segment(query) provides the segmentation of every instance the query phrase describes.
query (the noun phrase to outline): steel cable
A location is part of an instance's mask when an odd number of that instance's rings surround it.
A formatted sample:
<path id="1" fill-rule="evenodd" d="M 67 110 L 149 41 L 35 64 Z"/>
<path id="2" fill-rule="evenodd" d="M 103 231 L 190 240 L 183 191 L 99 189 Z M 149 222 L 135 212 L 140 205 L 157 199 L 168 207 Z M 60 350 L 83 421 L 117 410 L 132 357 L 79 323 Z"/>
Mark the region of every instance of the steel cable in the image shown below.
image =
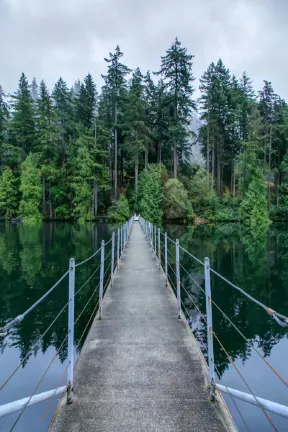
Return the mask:
<path id="1" fill-rule="evenodd" d="M 1 385 L 0 390 L 0 392 L 14 375 L 20 367 L 25 361 L 29 356 L 33 350 L 40 342 L 51 328 L 53 325 L 64 311 L 68 305 L 69 303 L 68 301 L 61 310 L 48 327 L 36 342 L 32 347 L 14 370 L 9 376 L 3 384 Z"/>
<path id="2" fill-rule="evenodd" d="M 101 265 L 100 264 L 92 274 L 80 288 L 76 291 L 74 296 L 76 297 L 76 296 L 84 287 L 91 279 L 100 268 Z"/>
<path id="3" fill-rule="evenodd" d="M 89 257 L 81 262 L 76 264 L 75 267 L 75 268 L 81 266 L 90 260 L 100 252 L 101 248 L 101 246 L 98 250 Z"/>
<path id="4" fill-rule="evenodd" d="M 247 387 L 254 398 L 256 402 L 258 407 L 262 410 L 265 416 L 275 431 L 278 432 L 277 428 L 275 426 L 269 416 L 265 411 L 259 402 L 257 398 L 250 387 L 245 379 L 226 350 L 216 334 L 212 328 L 211 331 L 223 350 L 229 361 L 235 369 Z M 207 321 L 206 319 L 192 298 L 187 291 L 183 284 L 180 282 L 182 286 L 191 300 L 201 316 L 207 325 Z"/>
<path id="5" fill-rule="evenodd" d="M 47 373 L 61 349 L 64 344 L 65 341 L 67 340 L 68 334 L 67 334 L 60 345 L 60 346 L 53 357 L 48 366 L 42 375 L 32 394 L 26 404 L 21 411 L 19 415 L 13 424 L 9 432 L 12 432 L 29 404 L 30 401 L 33 396 L 36 392 Z"/>
<path id="6" fill-rule="evenodd" d="M 62 276 L 49 290 L 29 308 L 22 314 L 20 315 L 0 329 L 2 331 L 6 331 L 8 330 L 16 324 L 22 321 L 29 312 L 30 312 L 48 296 L 60 283 L 68 274 L 69 273 L 69 269 L 67 272 L 62 275 Z"/>

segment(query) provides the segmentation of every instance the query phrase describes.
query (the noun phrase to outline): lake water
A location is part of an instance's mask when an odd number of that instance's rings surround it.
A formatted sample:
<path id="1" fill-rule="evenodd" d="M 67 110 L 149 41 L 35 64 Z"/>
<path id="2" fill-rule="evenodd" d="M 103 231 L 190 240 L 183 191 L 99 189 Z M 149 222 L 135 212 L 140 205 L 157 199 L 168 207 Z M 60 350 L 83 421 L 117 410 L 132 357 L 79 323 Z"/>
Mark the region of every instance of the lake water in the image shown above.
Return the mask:
<path id="1" fill-rule="evenodd" d="M 81 226 L 65 223 L 47 223 L 40 227 L 0 223 L 0 326 L 23 312 L 51 287 L 68 268 L 69 257 L 75 256 L 76 263 L 87 257 L 100 247 L 101 241 L 110 239 L 112 228 L 104 224 Z M 238 226 L 225 224 L 212 228 L 203 225 L 197 229 L 174 225 L 165 227 L 170 237 L 179 240 L 181 245 L 201 260 L 207 255 L 211 261 L 211 267 L 241 287 L 268 306 L 286 315 L 288 311 L 288 232 L 286 226 L 272 227 L 267 234 L 254 238 Z M 56 388 L 67 365 L 67 342 L 61 345 L 67 333 L 67 309 L 38 345 L 34 345 L 68 300 L 68 279 L 66 278 L 48 297 L 19 324 L 15 326 L 4 340 L 0 340 L 0 388 L 10 374 L 25 357 L 23 364 L 0 392 L 0 404 L 30 396 L 58 350 L 58 355 L 35 393 Z M 282 328 L 259 307 L 217 277 L 212 276 L 212 298 L 249 340 L 282 376 L 287 381 L 288 328 Z M 213 324 L 215 332 L 256 395 L 288 405 L 287 387 L 278 379 L 251 347 L 229 324 L 214 306 L 213 311 Z M 47 431 L 58 400 L 54 398 L 47 411 L 48 400 L 26 409 L 13 430 L 20 432 Z M 180 259 L 189 276 L 181 268 L 181 279 L 188 292 L 201 311 L 205 312 L 205 299 L 201 290 L 204 286 L 202 266 L 181 251 Z M 79 352 L 87 331 L 83 332 L 97 302 L 97 294 L 93 294 L 99 279 L 98 271 L 75 299 L 75 319 L 92 295 L 91 302 L 75 326 L 75 343 Z M 216 341 L 214 341 L 215 362 L 220 383 L 249 393 L 245 385 Z M 250 431 L 269 431 L 273 429 L 260 409 L 243 402 L 236 400 L 236 404 Z M 205 353 L 206 335 L 204 322 L 200 317 L 188 295 L 182 290 L 182 300 L 195 335 Z M 92 262 L 77 269 L 76 291 L 98 266 L 100 258 L 96 257 Z M 0 419 L 0 432 L 10 431 L 19 416 L 19 412 Z M 233 402 L 225 396 L 226 401 L 241 432 L 247 430 Z M 269 413 L 278 431 L 288 431 L 288 420 Z M 173 243 L 169 247 L 169 258 L 171 282 L 175 281 L 174 270 L 175 247 Z M 109 273 L 108 261 L 105 270 Z M 65 377 L 60 385 L 65 385 Z"/>

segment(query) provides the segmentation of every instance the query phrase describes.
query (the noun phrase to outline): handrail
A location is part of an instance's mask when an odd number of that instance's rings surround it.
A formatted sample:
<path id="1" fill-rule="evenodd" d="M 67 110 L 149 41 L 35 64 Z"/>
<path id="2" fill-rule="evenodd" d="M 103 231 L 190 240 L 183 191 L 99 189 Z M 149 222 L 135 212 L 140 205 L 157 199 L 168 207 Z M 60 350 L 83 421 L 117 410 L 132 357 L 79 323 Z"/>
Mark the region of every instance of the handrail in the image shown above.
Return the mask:
<path id="1" fill-rule="evenodd" d="M 4 334 L 1 335 L 5 336 L 7 331 L 15 325 L 22 321 L 29 312 L 30 312 L 36 307 L 53 291 L 68 274 L 70 270 L 68 270 L 46 293 L 31 306 L 22 314 L 18 316 L 10 322 L 0 329 L 0 332 Z"/>
<path id="2" fill-rule="evenodd" d="M 239 291 L 248 298 L 255 303 L 264 309 L 269 315 L 273 317 L 276 322 L 283 327 L 287 327 L 288 325 L 288 317 L 284 316 L 284 315 L 277 312 L 271 308 L 265 305 L 255 298 L 249 294 L 247 292 L 230 281 L 223 276 L 212 268 L 210 266 L 210 271 L 220 278 L 228 284 Z M 179 248 L 185 253 L 191 257 L 196 261 L 202 265 L 204 266 L 204 262 L 199 259 L 192 254 L 180 245 L 179 244 Z M 172 242 L 172 243 L 176 245 L 176 242 L 168 237 L 166 238 Z M 154 226 L 153 224 L 150 225 Z"/>
<path id="3" fill-rule="evenodd" d="M 75 265 L 75 261 L 72 257 L 69 262 L 69 270 L 40 298 L 21 315 L 18 316 L 1 329 L 3 338 L 7 335 L 7 331 L 16 324 L 22 321 L 26 315 L 39 305 L 60 283 L 65 277 L 69 275 L 69 293 L 67 302 L 22 360 L 0 387 L 1 391 L 29 356 L 34 347 L 42 340 L 68 306 L 68 331 L 33 392 L 30 396 L 19 401 L 15 401 L 5 405 L 0 405 L 0 417 L 16 411 L 20 411 L 10 430 L 13 431 L 25 410 L 28 406 L 50 398 L 50 405 L 52 396 L 64 392 L 67 388 L 67 402 L 71 403 L 73 399 L 73 371 L 76 363 L 74 361 L 74 327 L 78 322 L 99 289 L 100 285 L 98 284 L 80 312 L 74 320 L 74 300 L 77 295 L 100 269 L 100 284 L 102 273 L 102 282 L 106 279 L 105 287 L 102 285 L 103 295 L 112 279 L 113 274 L 119 266 L 119 260 L 122 256 L 127 245 L 133 224 L 134 220 L 133 217 L 118 229 L 117 236 L 117 240 L 115 243 L 115 233 L 113 232 L 111 238 L 105 243 L 103 240 L 101 247 L 89 257 L 81 262 Z M 44 378 L 63 346 L 68 338 L 68 364 L 64 371 L 56 389 L 47 391 L 37 395 L 36 392 Z M 75 268 L 84 264 L 97 255 L 100 251 L 103 256 L 101 263 L 86 280 L 79 289 L 75 293 Z M 76 348 L 76 351 L 81 341 L 94 314 L 97 310 L 99 304 L 98 300 L 81 336 Z M 60 387 L 60 384 L 68 369 L 68 381 L 65 387 Z M 104 257 L 104 248 L 112 241 L 111 249 Z M 104 274 L 104 267 L 105 263 L 110 258 L 111 262 Z M 107 272 L 110 272 L 106 281 Z M 43 417 L 44 418 L 47 412 L 47 408 Z M 121 235 L 121 245 L 120 242 L 120 233 Z M 116 266 L 114 264 L 116 257 Z"/>
<path id="4" fill-rule="evenodd" d="M 164 255 L 161 249 L 161 242 L 158 242 L 158 251 L 156 243 L 156 231 L 158 231 L 158 240 L 160 229 L 158 229 L 153 224 L 140 217 L 140 223 L 148 241 L 151 245 L 153 253 L 159 263 L 159 267 L 163 269 L 166 279 L 166 285 L 169 283 L 177 298 L 178 309 L 184 307 L 189 316 L 188 312 L 182 301 L 179 286 L 180 285 L 192 302 L 200 315 L 206 324 L 207 328 L 208 357 L 209 382 L 211 399 L 213 400 L 216 389 L 224 391 L 231 396 L 234 404 L 236 405 L 233 397 L 237 397 L 244 401 L 252 403 L 260 408 L 274 430 L 277 430 L 272 420 L 265 410 L 267 410 L 288 417 L 288 407 L 259 398 L 254 393 L 250 386 L 221 342 L 213 329 L 212 322 L 212 305 L 218 309 L 231 325 L 244 339 L 275 374 L 280 381 L 287 387 L 288 383 L 271 365 L 261 354 L 230 319 L 220 307 L 216 304 L 211 295 L 210 282 L 210 272 L 218 276 L 230 285 L 245 295 L 252 301 L 265 309 L 280 325 L 284 326 L 288 325 L 288 318 L 270 309 L 218 273 L 210 267 L 209 258 L 205 258 L 203 262 L 197 258 L 180 245 L 178 240 L 172 241 L 175 246 L 176 257 L 169 250 L 167 240 L 171 241 L 166 232 L 161 234 L 165 237 L 165 242 L 163 243 L 165 252 Z M 251 394 L 240 392 L 221 385 L 216 382 L 214 376 L 214 369 L 217 369 L 214 360 L 213 339 L 216 339 L 227 358 L 245 384 Z M 179 257 L 179 249 L 204 266 L 205 284 L 205 290 L 201 287 L 180 262 Z M 200 289 L 204 294 L 206 298 L 206 315 L 203 314 L 185 287 L 180 278 L 180 268 L 185 272 Z M 176 272 L 172 267 L 168 259 L 167 253 L 172 256 L 175 263 Z M 168 267 L 174 275 L 176 283 L 173 283 L 167 270 Z M 242 419 L 247 429 L 246 423 L 241 414 Z"/>

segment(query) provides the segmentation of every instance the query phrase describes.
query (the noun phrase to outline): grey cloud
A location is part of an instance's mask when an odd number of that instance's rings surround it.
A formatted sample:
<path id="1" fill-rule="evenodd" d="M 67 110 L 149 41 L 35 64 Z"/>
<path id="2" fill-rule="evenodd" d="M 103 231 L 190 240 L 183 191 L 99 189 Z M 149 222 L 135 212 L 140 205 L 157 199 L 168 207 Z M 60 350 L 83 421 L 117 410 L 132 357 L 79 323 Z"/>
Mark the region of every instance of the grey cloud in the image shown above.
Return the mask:
<path id="1" fill-rule="evenodd" d="M 143 2 L 131 0 L 0 0 L 0 82 L 6 91 L 12 92 L 16 87 L 20 74 L 23 70 L 30 79 L 35 75 L 38 81 L 43 78 L 51 88 L 60 74 L 71 85 L 78 77 L 82 78 L 88 71 L 92 73 L 98 85 L 102 86 L 101 73 L 105 73 L 106 65 L 103 58 L 119 44 L 125 55 L 125 63 L 132 68 L 139 65 L 142 71 L 159 69 L 160 57 L 171 44 L 176 35 L 194 56 L 195 87 L 198 87 L 198 79 L 211 62 L 221 57 L 228 68 L 239 77 L 245 69 L 253 80 L 256 88 L 261 89 L 263 79 L 272 80 L 275 91 L 284 97 L 288 97 L 285 78 L 288 61 L 284 45 L 288 31 L 285 20 L 288 10 L 288 3 L 284 0 L 202 0 L 147 0 Z"/>

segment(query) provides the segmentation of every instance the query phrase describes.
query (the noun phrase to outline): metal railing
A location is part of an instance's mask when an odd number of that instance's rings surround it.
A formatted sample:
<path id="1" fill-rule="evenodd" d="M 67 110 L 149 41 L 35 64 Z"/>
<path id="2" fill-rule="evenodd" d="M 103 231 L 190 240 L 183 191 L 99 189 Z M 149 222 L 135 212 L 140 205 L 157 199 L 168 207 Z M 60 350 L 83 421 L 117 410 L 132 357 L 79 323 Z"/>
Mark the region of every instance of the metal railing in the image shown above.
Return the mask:
<path id="1" fill-rule="evenodd" d="M 128 221 L 118 228 L 117 233 L 113 232 L 110 240 L 106 242 L 102 239 L 101 247 L 88 258 L 76 264 L 74 258 L 70 258 L 69 263 L 69 268 L 49 290 L 23 313 L 0 328 L 0 337 L 4 338 L 9 335 L 9 330 L 18 324 L 50 294 L 68 275 L 68 301 L 53 320 L 13 371 L 0 386 L 0 392 L 5 387 L 28 358 L 33 350 L 38 345 L 68 307 L 68 331 L 33 392 L 30 396 L 23 399 L 11 402 L 0 406 L 0 418 L 17 411 L 21 411 L 9 431 L 13 431 L 27 407 L 46 400 L 50 400 L 44 414 L 40 420 L 39 426 L 44 419 L 53 400 L 53 396 L 66 393 L 68 404 L 72 403 L 73 399 L 75 358 L 75 354 L 95 314 L 98 309 L 98 318 L 101 319 L 103 314 L 103 297 L 109 284 L 112 286 L 115 272 L 119 267 L 119 263 L 122 258 L 129 239 L 134 220 L 133 216 Z M 36 394 L 37 391 L 45 376 L 65 344 L 68 338 L 68 363 L 55 389 Z M 75 320 L 75 298 L 85 286 L 98 273 L 99 275 L 99 283 L 96 287 L 85 305 Z M 100 264 L 75 293 L 76 271 L 77 268 L 89 262 L 100 253 Z M 75 325 L 87 309 L 97 291 L 99 295 L 99 298 L 84 329 L 76 347 L 75 348 L 74 331 Z M 67 384 L 60 386 L 67 373 Z M 105 263 L 109 259 L 111 260 L 105 273 Z M 111 242 L 111 250 L 106 253 L 107 247 Z M 105 274 L 108 277 L 104 287 Z"/>
<path id="2" fill-rule="evenodd" d="M 208 365 L 210 396 L 212 402 L 215 398 L 216 390 L 227 394 L 231 397 L 236 408 L 247 430 L 249 430 L 234 400 L 236 398 L 250 403 L 260 408 L 274 430 L 278 431 L 266 410 L 288 418 L 288 407 L 256 396 L 218 337 L 213 329 L 212 318 L 212 305 L 216 308 L 240 335 L 251 347 L 283 384 L 288 388 L 288 384 L 283 377 L 279 374 L 237 327 L 215 302 L 212 298 L 210 277 L 211 273 L 220 278 L 237 290 L 266 311 L 277 323 L 283 327 L 288 326 L 288 318 L 266 306 L 218 273 L 210 267 L 210 260 L 206 256 L 203 262 L 179 245 L 179 239 L 175 241 L 168 237 L 167 232 L 163 233 L 159 227 L 157 227 L 140 216 L 139 220 L 143 231 L 151 247 L 153 255 L 158 259 L 159 264 L 159 268 L 162 268 L 165 275 L 166 285 L 170 285 L 177 299 L 177 310 L 178 316 L 180 319 L 183 306 L 188 316 L 189 314 L 181 299 L 181 291 L 182 289 L 189 298 L 206 325 L 207 347 L 200 335 L 201 342 L 207 353 Z M 215 375 L 215 368 L 220 378 L 220 374 L 214 362 L 214 354 L 213 343 L 214 339 L 218 342 L 221 349 L 248 389 L 250 394 L 233 389 L 216 382 Z M 202 312 L 196 302 L 186 289 L 180 278 L 180 267 L 184 272 L 190 278 L 205 295 L 206 303 L 206 315 Z M 180 255 L 179 250 L 193 258 L 194 261 L 203 266 L 203 273 L 205 284 L 205 289 L 195 280 L 180 262 Z M 175 276 L 175 285 L 169 275 L 168 267 Z M 171 244 L 176 254 L 174 255 L 169 248 Z M 174 263 L 175 271 L 171 264 L 171 258 Z M 162 249 L 161 248 L 161 235 L 163 236 Z"/>

